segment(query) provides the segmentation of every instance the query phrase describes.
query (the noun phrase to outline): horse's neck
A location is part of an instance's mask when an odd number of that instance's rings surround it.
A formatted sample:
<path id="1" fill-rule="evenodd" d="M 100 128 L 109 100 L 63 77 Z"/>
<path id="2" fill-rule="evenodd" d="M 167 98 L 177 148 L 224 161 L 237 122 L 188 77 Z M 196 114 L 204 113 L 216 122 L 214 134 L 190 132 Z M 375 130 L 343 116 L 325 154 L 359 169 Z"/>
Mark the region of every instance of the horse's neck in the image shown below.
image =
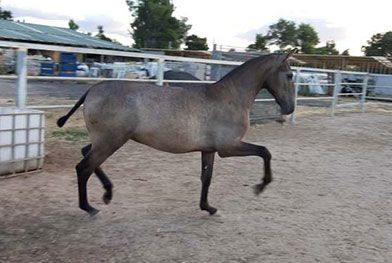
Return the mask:
<path id="1" fill-rule="evenodd" d="M 224 97 L 230 97 L 230 99 L 237 102 L 237 103 L 245 108 L 249 109 L 253 103 L 256 96 L 262 87 L 265 80 L 265 77 L 270 67 L 268 66 L 270 61 L 267 57 L 266 59 L 244 64 L 237 70 L 231 73 L 221 81 L 219 83 L 221 86 Z"/>

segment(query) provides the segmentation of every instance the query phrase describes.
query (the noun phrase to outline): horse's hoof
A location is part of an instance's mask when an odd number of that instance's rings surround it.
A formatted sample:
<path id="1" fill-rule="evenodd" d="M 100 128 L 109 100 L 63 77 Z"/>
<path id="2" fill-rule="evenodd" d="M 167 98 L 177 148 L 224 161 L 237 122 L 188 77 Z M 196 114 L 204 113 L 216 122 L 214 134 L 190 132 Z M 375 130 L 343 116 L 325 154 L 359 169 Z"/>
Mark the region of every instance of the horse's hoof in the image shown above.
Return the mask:
<path id="1" fill-rule="evenodd" d="M 96 215 L 99 211 L 100 210 L 93 208 L 95 207 L 89 206 L 85 207 L 80 207 L 81 209 L 85 211 L 91 216 L 92 216 Z"/>
<path id="2" fill-rule="evenodd" d="M 258 184 L 254 186 L 253 187 L 254 194 L 257 196 L 265 189 L 266 185 L 267 184 L 261 183 L 259 184 Z"/>
<path id="3" fill-rule="evenodd" d="M 217 209 L 208 205 L 209 206 L 200 206 L 201 210 L 206 211 L 211 215 L 215 214 L 217 211 Z"/>
<path id="4" fill-rule="evenodd" d="M 105 193 L 103 196 L 103 200 L 106 205 L 107 205 L 111 202 L 112 196 L 112 194 L 110 193 Z"/>
<path id="5" fill-rule="evenodd" d="M 211 207 L 207 210 L 211 216 L 214 215 L 217 211 L 217 209 L 213 207 Z"/>
<path id="6" fill-rule="evenodd" d="M 91 208 L 89 211 L 86 212 L 88 212 L 90 216 L 94 216 L 99 213 L 99 210 L 92 207 Z"/>

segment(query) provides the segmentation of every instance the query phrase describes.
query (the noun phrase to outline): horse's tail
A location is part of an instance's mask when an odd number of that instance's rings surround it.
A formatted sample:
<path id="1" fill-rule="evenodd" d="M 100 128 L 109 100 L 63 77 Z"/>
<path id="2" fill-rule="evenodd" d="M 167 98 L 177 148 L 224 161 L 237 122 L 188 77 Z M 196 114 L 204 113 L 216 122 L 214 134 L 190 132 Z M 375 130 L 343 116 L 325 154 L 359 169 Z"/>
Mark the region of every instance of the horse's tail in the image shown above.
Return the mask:
<path id="1" fill-rule="evenodd" d="M 82 96 L 68 113 L 57 120 L 57 123 L 58 127 L 62 127 L 71 116 L 83 103 L 84 102 L 87 95 L 89 91 L 88 89 L 83 96 Z"/>

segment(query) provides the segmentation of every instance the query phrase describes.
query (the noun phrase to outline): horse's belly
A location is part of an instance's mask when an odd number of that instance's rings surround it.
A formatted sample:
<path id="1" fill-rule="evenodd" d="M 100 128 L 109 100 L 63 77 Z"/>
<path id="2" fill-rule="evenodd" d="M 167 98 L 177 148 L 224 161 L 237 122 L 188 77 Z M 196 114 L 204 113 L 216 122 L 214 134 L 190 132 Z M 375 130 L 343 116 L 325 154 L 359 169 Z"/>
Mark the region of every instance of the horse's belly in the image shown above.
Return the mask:
<path id="1" fill-rule="evenodd" d="M 133 134 L 132 139 L 141 143 L 152 147 L 159 150 L 168 152 L 177 153 L 182 153 L 202 150 L 206 148 L 210 147 L 206 139 L 198 129 L 193 129 L 189 127 L 178 127 L 172 126 L 149 127 L 144 129 L 137 129 L 137 132 Z"/>
<path id="2" fill-rule="evenodd" d="M 173 136 L 168 136 L 157 134 L 146 133 L 144 134 L 137 134 L 132 137 L 132 139 L 138 142 L 149 146 L 158 150 L 174 153 L 183 153 L 201 150 L 206 147 L 196 140 L 192 140 L 188 138 L 184 138 Z"/>

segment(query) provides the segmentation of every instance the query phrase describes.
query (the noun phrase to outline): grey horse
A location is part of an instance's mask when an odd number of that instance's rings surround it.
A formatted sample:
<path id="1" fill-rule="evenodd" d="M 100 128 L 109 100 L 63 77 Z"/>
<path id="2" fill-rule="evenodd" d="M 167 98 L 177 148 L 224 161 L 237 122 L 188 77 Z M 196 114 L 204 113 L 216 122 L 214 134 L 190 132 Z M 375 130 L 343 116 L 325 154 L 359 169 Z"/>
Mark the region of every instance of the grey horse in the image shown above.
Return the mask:
<path id="1" fill-rule="evenodd" d="M 76 166 L 80 208 L 93 215 L 99 211 L 88 204 L 87 196 L 87 182 L 92 173 L 96 174 L 106 190 L 102 199 L 107 204 L 112 200 L 112 184 L 106 175 L 99 166 L 110 156 L 130 139 L 162 151 L 173 153 L 201 152 L 201 176 L 202 186 L 200 202 L 200 208 L 212 214 L 216 213 L 217 209 L 209 205 L 207 197 L 213 170 L 214 159 L 216 152 L 221 158 L 236 156 L 258 156 L 264 159 L 264 176 L 262 182 L 254 186 L 255 193 L 259 194 L 272 180 L 270 161 L 271 155 L 267 148 L 241 141 L 249 127 L 249 115 L 251 106 L 258 93 L 263 87 L 270 92 L 280 106 L 282 114 L 289 114 L 294 111 L 295 91 L 292 78 L 293 74 L 287 60 L 291 54 L 272 54 L 258 57 L 248 61 L 232 71 L 219 81 L 213 84 L 197 84 L 182 86 L 159 87 L 153 84 L 127 82 L 114 80 L 101 82 L 93 86 L 82 96 L 69 113 L 57 121 L 58 126 L 62 127 L 70 116 L 84 103 L 84 117 L 91 143 L 82 149 L 83 159 Z"/>

